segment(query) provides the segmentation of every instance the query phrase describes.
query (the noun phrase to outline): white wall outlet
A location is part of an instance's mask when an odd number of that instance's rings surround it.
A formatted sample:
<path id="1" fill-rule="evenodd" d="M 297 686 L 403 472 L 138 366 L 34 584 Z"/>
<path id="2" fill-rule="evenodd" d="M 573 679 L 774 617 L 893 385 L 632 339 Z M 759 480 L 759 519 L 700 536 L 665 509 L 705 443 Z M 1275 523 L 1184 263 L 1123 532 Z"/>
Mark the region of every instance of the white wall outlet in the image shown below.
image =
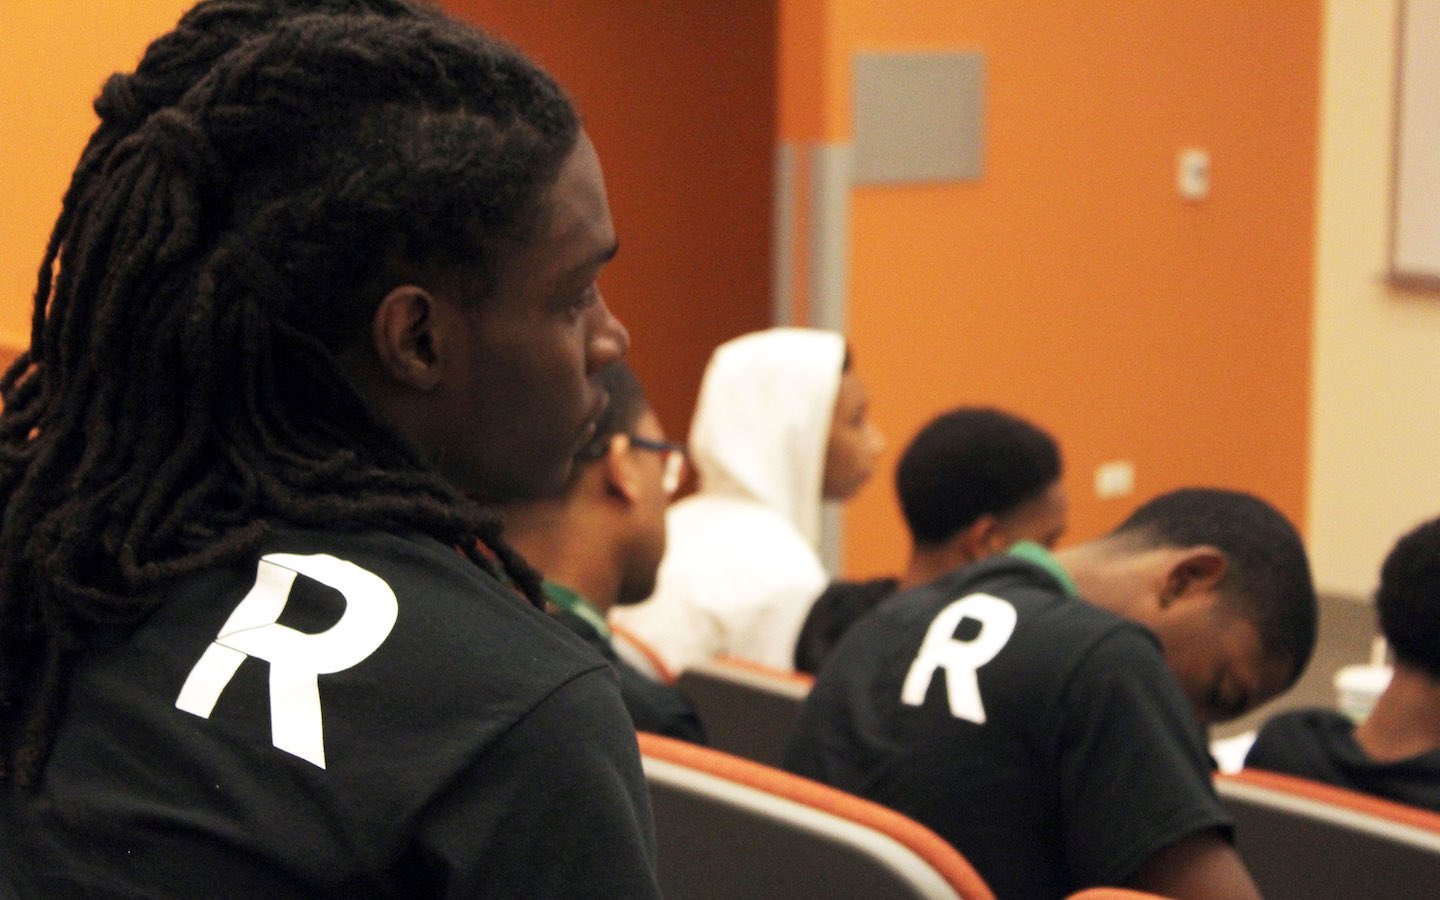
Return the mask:
<path id="1" fill-rule="evenodd" d="M 1098 498 L 1105 499 L 1129 495 L 1134 491 L 1135 477 L 1135 466 L 1131 460 L 1113 460 L 1102 463 L 1095 469 L 1094 478 L 1095 492 Z"/>
<path id="2" fill-rule="evenodd" d="M 1177 188 L 1182 198 L 1193 201 L 1205 199 L 1210 192 L 1211 164 L 1210 156 L 1207 150 L 1200 148 L 1188 148 L 1180 151 L 1177 164 Z"/>

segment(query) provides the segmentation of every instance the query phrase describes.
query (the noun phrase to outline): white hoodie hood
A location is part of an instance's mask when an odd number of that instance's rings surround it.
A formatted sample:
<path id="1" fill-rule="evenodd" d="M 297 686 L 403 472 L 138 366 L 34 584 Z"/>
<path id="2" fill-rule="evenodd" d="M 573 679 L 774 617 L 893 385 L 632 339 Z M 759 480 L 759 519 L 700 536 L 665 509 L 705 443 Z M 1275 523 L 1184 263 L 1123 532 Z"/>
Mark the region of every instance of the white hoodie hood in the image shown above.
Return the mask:
<path id="1" fill-rule="evenodd" d="M 720 346 L 713 354 L 703 378 L 687 449 L 699 474 L 699 494 L 739 497 L 763 503 L 791 522 L 814 548 L 819 540 L 825 450 L 845 354 L 845 340 L 837 333 L 810 329 L 781 327 L 742 336 Z"/>
<path id="2" fill-rule="evenodd" d="M 612 609 L 611 622 L 652 649 L 675 674 L 704 658 L 722 653 L 786 669 L 793 667 L 794 645 L 806 613 L 830 579 L 817 555 L 825 454 L 845 353 L 845 340 L 836 333 L 796 328 L 777 328 L 733 339 L 716 350 L 704 375 L 688 447 L 700 477 L 699 492 L 674 504 L 667 513 L 667 547 L 652 598 L 638 605 Z"/>

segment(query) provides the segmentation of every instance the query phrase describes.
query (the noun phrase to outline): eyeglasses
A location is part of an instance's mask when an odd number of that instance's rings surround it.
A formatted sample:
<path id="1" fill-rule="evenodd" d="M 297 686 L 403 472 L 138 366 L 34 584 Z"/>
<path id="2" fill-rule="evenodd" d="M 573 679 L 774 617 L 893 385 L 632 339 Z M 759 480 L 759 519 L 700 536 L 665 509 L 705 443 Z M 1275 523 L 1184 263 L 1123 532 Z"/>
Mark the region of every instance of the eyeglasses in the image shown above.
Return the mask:
<path id="1" fill-rule="evenodd" d="M 651 439 L 632 434 L 627 436 L 631 447 L 663 454 L 663 470 L 661 486 L 667 496 L 673 496 L 678 490 L 685 474 L 687 459 L 687 452 L 685 446 L 675 442 Z"/>

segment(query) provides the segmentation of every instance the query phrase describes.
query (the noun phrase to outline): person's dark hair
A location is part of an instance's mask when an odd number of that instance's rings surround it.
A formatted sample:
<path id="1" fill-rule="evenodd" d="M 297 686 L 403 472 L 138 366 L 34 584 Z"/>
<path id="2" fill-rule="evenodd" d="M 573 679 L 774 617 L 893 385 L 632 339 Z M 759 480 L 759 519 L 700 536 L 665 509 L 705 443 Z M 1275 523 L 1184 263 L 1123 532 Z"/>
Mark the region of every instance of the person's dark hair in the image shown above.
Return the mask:
<path id="1" fill-rule="evenodd" d="M 1383 563 L 1376 603 L 1381 630 L 1399 662 L 1421 670 L 1433 677 L 1440 678 L 1440 519 L 1434 519 L 1417 527 L 1398 541 Z"/>
<path id="2" fill-rule="evenodd" d="M 1208 544 L 1225 554 L 1229 565 L 1219 587 L 1227 606 L 1254 623 L 1266 655 L 1293 662 L 1290 685 L 1302 674 L 1314 649 L 1317 632 L 1318 607 L 1308 559 L 1300 536 L 1290 522 L 1267 502 L 1246 493 L 1217 489 L 1191 488 L 1160 495 L 1140 507 L 1115 529 L 1112 535 L 1134 540 L 1143 546 L 1194 547 Z"/>
<path id="3" fill-rule="evenodd" d="M 377 301 L 408 272 L 435 264 L 462 265 L 483 279 L 492 275 L 497 242 L 525 238 L 539 224 L 543 195 L 579 138 L 578 118 L 559 86 L 515 50 L 409 0 L 209 0 L 185 14 L 174 31 L 151 44 L 134 73 L 111 76 L 94 104 L 100 120 L 78 163 L 39 269 L 30 347 L 0 380 L 0 504 L 0 777 L 28 784 L 39 771 L 69 665 L 98 629 L 130 626 L 150 611 L 146 588 L 162 580 L 249 554 L 276 525 L 415 530 L 456 546 L 489 569 L 483 541 L 538 606 L 537 576 L 499 540 L 498 518 L 461 495 L 403 436 L 380 420 L 343 374 L 335 352 L 364 335 Z"/>
<path id="4" fill-rule="evenodd" d="M 1039 496 L 1061 477 L 1061 456 L 1053 437 L 1023 419 L 993 408 L 958 408 L 936 417 L 917 434 L 903 453 L 896 472 L 896 491 L 912 538 L 920 547 L 940 544 L 985 515 L 1000 516 Z"/>
<path id="5" fill-rule="evenodd" d="M 607 366 L 598 373 L 597 381 L 608 395 L 608 403 L 597 423 L 595 432 L 578 454 L 580 460 L 593 460 L 605 455 L 615 435 L 630 434 L 643 415 L 650 408 L 641 384 L 629 365 L 621 360 Z"/>

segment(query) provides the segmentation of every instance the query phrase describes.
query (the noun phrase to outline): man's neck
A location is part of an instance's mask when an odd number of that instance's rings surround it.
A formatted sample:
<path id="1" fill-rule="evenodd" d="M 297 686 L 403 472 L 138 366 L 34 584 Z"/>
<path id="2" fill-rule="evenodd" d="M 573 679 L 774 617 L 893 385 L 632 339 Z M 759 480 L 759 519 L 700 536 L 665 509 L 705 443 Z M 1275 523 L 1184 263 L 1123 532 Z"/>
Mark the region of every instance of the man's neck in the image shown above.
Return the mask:
<path id="1" fill-rule="evenodd" d="M 515 517 L 507 527 L 505 538 L 525 559 L 547 579 L 560 584 L 579 594 L 603 615 L 616 603 L 620 584 L 620 568 L 603 529 L 586 527 L 561 515 L 549 516 L 531 516 Z"/>
<path id="2" fill-rule="evenodd" d="M 1140 621 L 1136 614 L 1137 599 L 1149 595 L 1148 585 L 1154 581 L 1158 565 L 1155 558 L 1163 551 L 1136 547 L 1124 541 L 1109 537 L 1102 537 L 1053 552 L 1053 556 L 1070 577 L 1079 596 L 1091 603 L 1123 617 Z"/>
<path id="3" fill-rule="evenodd" d="M 976 561 L 980 557 L 961 541 L 951 540 L 944 543 L 921 546 L 913 543 L 910 552 L 910 566 L 900 578 L 900 591 L 928 584 L 939 577 Z"/>
<path id="4" fill-rule="evenodd" d="M 913 550 L 908 568 L 900 580 L 898 590 L 904 590 L 928 583 L 973 560 L 965 556 L 955 553 L 944 547 L 930 548 L 916 546 Z"/>
<path id="5" fill-rule="evenodd" d="M 1440 749 L 1440 681 L 1402 663 L 1396 663 L 1390 684 L 1377 701 L 1367 720 L 1356 728 L 1354 738 L 1368 756 L 1380 762 L 1393 762 Z"/>

